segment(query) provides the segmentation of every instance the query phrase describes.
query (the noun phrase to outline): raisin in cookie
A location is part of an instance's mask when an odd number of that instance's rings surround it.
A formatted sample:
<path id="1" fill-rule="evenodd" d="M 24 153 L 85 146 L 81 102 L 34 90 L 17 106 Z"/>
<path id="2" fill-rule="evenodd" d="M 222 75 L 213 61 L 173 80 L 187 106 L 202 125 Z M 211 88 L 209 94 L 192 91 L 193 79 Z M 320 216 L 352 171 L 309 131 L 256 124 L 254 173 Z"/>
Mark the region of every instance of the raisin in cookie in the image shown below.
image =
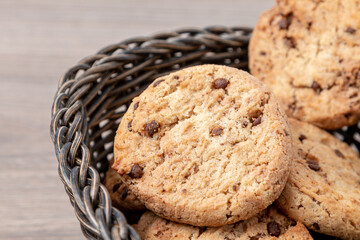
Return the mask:
<path id="1" fill-rule="evenodd" d="M 288 132 L 287 118 L 280 108 L 276 98 L 264 84 L 246 72 L 230 67 L 211 65 L 204 65 L 185 69 L 157 79 L 139 97 L 135 98 L 123 118 L 116 134 L 114 147 L 115 161 L 113 168 L 117 170 L 128 187 L 148 208 L 158 215 L 173 221 L 200 226 L 219 226 L 232 223 L 251 217 L 271 204 L 280 194 L 287 180 L 292 149 Z"/>
<path id="2" fill-rule="evenodd" d="M 283 193 L 277 201 L 277 205 L 290 217 L 303 223 L 312 230 L 346 239 L 360 239 L 360 159 L 357 153 L 347 145 L 328 133 L 312 125 L 300 122 L 290 118 L 290 127 L 292 134 L 294 149 L 297 152 L 292 163 L 290 176 Z"/>
<path id="3" fill-rule="evenodd" d="M 278 0 L 278 5 L 261 16 L 255 29 L 250 44 L 249 56 L 251 73 L 268 85 L 279 99 L 288 115 L 303 121 L 309 122 L 326 129 L 335 129 L 347 125 L 355 124 L 360 118 L 360 13 L 360 0 Z"/>
<path id="4" fill-rule="evenodd" d="M 104 184 L 105 186 L 108 190 L 110 194 L 111 199 L 113 206 L 123 211 L 144 210 L 145 208 L 144 204 L 143 204 L 137 199 L 135 195 L 131 193 L 126 185 L 122 182 L 120 177 L 118 173 L 114 170 L 112 168 L 108 168 L 110 169 L 106 172 Z M 110 161 L 110 167 L 113 163 L 113 160 Z"/>
<path id="5" fill-rule="evenodd" d="M 140 233 L 141 239 L 145 240 L 160 239 L 158 240 L 176 239 L 178 240 L 183 239 L 216 240 L 220 239 L 229 240 L 267 239 L 300 240 L 311 240 L 312 238 L 305 226 L 301 223 L 293 220 L 283 215 L 275 207 L 271 206 L 255 216 L 251 217 L 250 219 L 233 224 L 215 228 L 198 227 L 172 222 L 159 217 L 150 212 L 146 212 L 140 219 L 139 223 L 134 228 Z"/>

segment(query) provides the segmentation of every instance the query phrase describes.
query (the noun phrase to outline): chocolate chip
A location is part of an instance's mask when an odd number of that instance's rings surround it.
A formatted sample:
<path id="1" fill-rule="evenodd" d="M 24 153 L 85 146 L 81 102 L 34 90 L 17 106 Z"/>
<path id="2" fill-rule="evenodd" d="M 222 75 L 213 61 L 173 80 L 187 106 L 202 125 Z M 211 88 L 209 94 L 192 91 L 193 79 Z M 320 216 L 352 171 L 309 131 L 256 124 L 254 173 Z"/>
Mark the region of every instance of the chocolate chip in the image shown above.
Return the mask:
<path id="1" fill-rule="evenodd" d="M 341 158 L 345 158 L 345 157 L 342 152 L 341 152 L 337 149 L 334 150 L 334 151 L 337 156 Z"/>
<path id="2" fill-rule="evenodd" d="M 267 225 L 267 229 L 268 233 L 272 236 L 274 236 L 278 237 L 281 233 L 281 231 L 279 225 L 275 222 L 269 222 Z"/>
<path id="3" fill-rule="evenodd" d="M 125 187 L 122 192 L 121 195 L 122 200 L 124 200 L 128 195 L 128 187 Z"/>
<path id="4" fill-rule="evenodd" d="M 304 140 L 308 138 L 304 135 L 302 133 L 299 137 L 299 139 L 302 143 L 303 141 Z"/>
<path id="5" fill-rule="evenodd" d="M 289 136 L 290 135 L 287 131 L 283 132 L 285 133 L 285 136 Z"/>
<path id="6" fill-rule="evenodd" d="M 354 34 L 356 31 L 354 28 L 350 27 L 348 27 L 345 31 L 345 32 L 350 34 Z"/>
<path id="7" fill-rule="evenodd" d="M 138 107 L 139 105 L 139 102 L 138 102 L 134 104 L 134 109 L 135 111 Z"/>
<path id="8" fill-rule="evenodd" d="M 244 122 L 243 120 L 242 127 L 245 128 L 248 124 L 249 123 L 245 120 Z"/>
<path id="9" fill-rule="evenodd" d="M 318 162 L 311 160 L 307 160 L 306 163 L 308 164 L 309 168 L 315 171 L 319 171 L 320 170 L 320 166 L 319 166 Z"/>
<path id="10" fill-rule="evenodd" d="M 348 97 L 350 98 L 354 98 L 358 96 L 358 93 L 356 92 L 354 93 L 353 94 Z"/>
<path id="11" fill-rule="evenodd" d="M 308 22 L 307 25 L 307 29 L 310 30 L 312 26 L 312 22 Z"/>
<path id="12" fill-rule="evenodd" d="M 113 186 L 112 191 L 115 192 L 119 189 L 119 187 L 122 185 L 119 183 L 117 183 Z"/>
<path id="13" fill-rule="evenodd" d="M 146 123 L 144 127 L 146 132 L 149 137 L 151 137 L 156 133 L 158 132 L 160 128 L 160 124 L 157 121 L 153 120 L 150 122 Z"/>
<path id="14" fill-rule="evenodd" d="M 224 78 L 219 78 L 215 80 L 213 84 L 213 88 L 216 89 L 221 89 L 219 88 L 225 89 L 229 83 L 229 81 L 228 81 Z"/>
<path id="15" fill-rule="evenodd" d="M 320 228 L 318 224 L 317 223 L 313 223 L 312 225 L 314 230 L 320 230 Z"/>
<path id="16" fill-rule="evenodd" d="M 226 217 L 227 219 L 233 216 L 232 214 L 226 214 Z"/>
<path id="17" fill-rule="evenodd" d="M 249 113 L 248 114 L 250 122 L 250 123 L 254 123 L 254 122 L 258 117 L 262 116 L 262 112 L 260 110 L 257 110 L 253 111 Z"/>
<path id="18" fill-rule="evenodd" d="M 219 127 L 217 127 L 213 129 L 210 131 L 210 136 L 212 136 L 212 137 L 221 135 L 223 132 L 223 128 Z"/>
<path id="19" fill-rule="evenodd" d="M 311 87 L 316 93 L 320 93 L 321 91 L 322 90 L 320 85 L 315 81 L 314 81 L 311 86 Z"/>
<path id="20" fill-rule="evenodd" d="M 292 13 L 291 13 L 287 15 L 282 18 L 278 23 L 278 25 L 281 30 L 285 30 L 288 29 L 288 28 L 290 25 L 292 21 L 293 17 Z"/>
<path id="21" fill-rule="evenodd" d="M 232 188 L 235 192 L 237 190 L 237 186 L 235 185 L 233 185 Z"/>
<path id="22" fill-rule="evenodd" d="M 129 175 L 132 178 L 141 178 L 143 174 L 143 170 L 142 169 L 138 164 L 134 164 Z"/>
<path id="23" fill-rule="evenodd" d="M 289 25 L 288 26 L 288 22 L 286 18 L 282 18 L 284 19 L 281 19 L 278 23 L 279 28 L 282 30 L 287 29 Z"/>
<path id="24" fill-rule="evenodd" d="M 284 40 L 285 47 L 286 46 L 289 48 L 295 48 L 296 46 L 296 44 L 294 38 L 290 37 L 286 37 Z"/>
<path id="25" fill-rule="evenodd" d="M 257 117 L 253 123 L 253 126 L 256 126 L 260 124 L 262 119 L 262 118 L 260 115 L 258 118 Z"/>
<path id="26" fill-rule="evenodd" d="M 278 25 L 281 30 L 285 30 L 288 29 L 289 26 L 291 22 L 287 19 L 289 18 L 285 18 L 281 19 L 278 23 Z"/>
<path id="27" fill-rule="evenodd" d="M 261 51 L 260 54 L 260 55 L 265 56 L 266 56 L 266 52 L 265 51 Z"/>
<path id="28" fill-rule="evenodd" d="M 224 240 L 230 240 L 230 238 L 229 237 L 225 237 Z"/>
<path id="29" fill-rule="evenodd" d="M 176 80 L 180 79 L 179 78 L 179 76 L 175 75 L 173 78 Z"/>
<path id="30" fill-rule="evenodd" d="M 132 129 L 132 120 L 128 122 L 128 131 L 130 131 L 131 133 Z"/>
<path id="31" fill-rule="evenodd" d="M 157 87 L 160 83 L 164 81 L 165 80 L 160 80 L 156 81 L 153 85 L 153 87 Z"/>

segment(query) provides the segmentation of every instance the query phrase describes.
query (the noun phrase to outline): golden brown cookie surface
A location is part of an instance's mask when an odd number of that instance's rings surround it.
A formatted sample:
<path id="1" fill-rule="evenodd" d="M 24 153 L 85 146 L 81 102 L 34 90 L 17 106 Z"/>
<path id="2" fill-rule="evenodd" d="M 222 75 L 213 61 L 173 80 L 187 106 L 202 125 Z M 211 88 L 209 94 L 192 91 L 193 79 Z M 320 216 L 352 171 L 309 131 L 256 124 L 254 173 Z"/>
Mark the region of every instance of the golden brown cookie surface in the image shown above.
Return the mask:
<path id="1" fill-rule="evenodd" d="M 355 124 L 360 118 L 360 96 L 359 92 L 360 80 L 360 0 L 327 0 L 323 1 L 313 0 L 279 0 L 278 5 L 263 14 L 260 18 L 252 36 L 249 53 L 250 68 L 253 75 L 266 83 L 280 100 L 288 115 L 301 120 L 312 123 L 322 128 L 331 129 L 339 128 L 343 126 Z"/>
<path id="2" fill-rule="evenodd" d="M 115 140 L 115 163 L 113 167 L 118 171 L 130 189 L 150 210 L 163 217 L 174 221 L 201 226 L 218 226 L 235 222 L 252 216 L 272 203 L 280 194 L 286 181 L 289 171 L 288 167 L 291 149 L 286 115 L 280 110 L 278 102 L 265 85 L 247 73 L 233 68 L 213 65 L 203 65 L 182 70 L 156 80 L 139 97 L 135 98 L 121 121 Z"/>
<path id="3" fill-rule="evenodd" d="M 343 239 L 360 239 L 360 159 L 357 153 L 351 149 L 348 145 L 342 142 L 323 130 L 309 124 L 290 119 L 290 127 L 293 140 L 294 150 L 297 152 L 292 163 L 289 179 L 283 192 L 276 203 L 282 211 L 295 220 L 303 222 L 308 228 L 326 234 L 336 236 Z"/>
<path id="4" fill-rule="evenodd" d="M 153 240 L 157 239 L 161 240 L 174 239 L 179 240 L 183 239 L 202 240 L 249 240 L 247 239 L 256 240 L 273 240 L 277 239 L 288 240 L 311 240 L 312 238 L 306 228 L 302 223 L 294 221 L 280 213 L 275 207 L 272 206 L 247 220 L 233 224 L 215 228 L 198 227 L 172 222 L 159 217 L 150 212 L 145 213 L 141 218 L 139 222 L 135 227 L 140 233 L 142 240 Z"/>

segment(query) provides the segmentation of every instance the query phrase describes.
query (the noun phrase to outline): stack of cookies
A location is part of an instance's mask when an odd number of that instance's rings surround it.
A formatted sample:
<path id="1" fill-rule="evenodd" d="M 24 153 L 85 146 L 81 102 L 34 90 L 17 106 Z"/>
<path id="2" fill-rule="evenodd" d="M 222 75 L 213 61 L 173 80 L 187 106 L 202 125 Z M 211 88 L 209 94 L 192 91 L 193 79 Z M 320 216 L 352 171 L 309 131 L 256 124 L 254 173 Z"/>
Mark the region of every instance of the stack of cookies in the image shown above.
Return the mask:
<path id="1" fill-rule="evenodd" d="M 134 227 L 143 239 L 312 239 L 309 230 L 345 239 L 360 239 L 360 155 L 346 144 L 320 128 L 333 129 L 356 123 L 360 117 L 360 41 L 360 18 L 355 14 L 360 12 L 360 1 L 352 0 L 297 1 L 293 0 L 278 0 L 277 6 L 262 15 L 252 37 L 250 48 L 250 66 L 253 76 L 246 72 L 225 66 L 205 65 L 186 68 L 155 80 L 140 96 L 135 98 L 122 119 L 115 138 L 113 168 L 107 172 L 105 184 L 109 191 L 114 205 L 124 211 L 146 210 Z"/>

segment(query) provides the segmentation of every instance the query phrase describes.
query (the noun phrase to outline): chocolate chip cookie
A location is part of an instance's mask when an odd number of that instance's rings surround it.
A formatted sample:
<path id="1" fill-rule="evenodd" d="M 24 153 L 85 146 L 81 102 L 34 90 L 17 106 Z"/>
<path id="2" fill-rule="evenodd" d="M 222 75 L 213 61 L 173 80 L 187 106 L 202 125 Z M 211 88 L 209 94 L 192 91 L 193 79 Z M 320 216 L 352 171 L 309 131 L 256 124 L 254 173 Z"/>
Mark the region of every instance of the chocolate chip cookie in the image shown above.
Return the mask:
<path id="1" fill-rule="evenodd" d="M 156 215 L 150 212 L 146 212 L 140 219 L 139 223 L 133 227 L 140 232 L 141 239 L 146 240 L 158 239 L 161 240 L 169 239 L 216 240 L 220 239 L 229 240 L 243 240 L 271 239 L 308 240 L 313 239 L 304 225 L 289 218 L 280 213 L 275 207 L 271 206 L 263 211 L 247 220 L 233 224 L 215 228 L 198 227 L 172 222 L 156 216 Z"/>
<path id="2" fill-rule="evenodd" d="M 109 170 L 106 172 L 104 184 L 105 186 L 108 190 L 109 191 L 112 203 L 113 206 L 123 211 L 145 210 L 145 207 L 128 188 L 121 180 L 119 174 L 114 170 L 110 167 Z M 113 164 L 113 160 L 111 161 L 110 162 L 110 166 Z"/>
<path id="3" fill-rule="evenodd" d="M 249 56 L 251 73 L 268 85 L 279 99 L 288 115 L 303 121 L 309 122 L 322 128 L 335 129 L 347 125 L 355 124 L 360 118 L 360 8 L 360 0 L 326 0 L 322 1 L 314 0 L 278 0 L 278 5 L 266 12 L 261 16 L 255 29 L 250 44 Z"/>
<path id="4" fill-rule="evenodd" d="M 291 171 L 288 182 L 283 192 L 277 202 L 277 206 L 290 217 L 305 224 L 310 229 L 326 234 L 336 236 L 343 239 L 360 239 L 360 159 L 358 154 L 347 145 L 328 133 L 312 125 L 292 119 L 290 119 L 290 125 L 294 148 L 296 154 L 292 162 Z"/>
<path id="5" fill-rule="evenodd" d="M 155 80 L 139 97 L 135 98 L 123 118 L 116 134 L 114 147 L 115 161 L 113 168 L 117 170 L 128 187 L 148 208 L 158 215 L 173 221 L 200 226 L 219 226 L 236 222 L 251 217 L 271 204 L 280 194 L 286 182 L 289 171 L 288 167 L 291 156 L 291 149 L 287 118 L 280 108 L 276 98 L 264 84 L 244 71 L 224 66 L 210 65 L 202 65 L 181 70 Z"/>

